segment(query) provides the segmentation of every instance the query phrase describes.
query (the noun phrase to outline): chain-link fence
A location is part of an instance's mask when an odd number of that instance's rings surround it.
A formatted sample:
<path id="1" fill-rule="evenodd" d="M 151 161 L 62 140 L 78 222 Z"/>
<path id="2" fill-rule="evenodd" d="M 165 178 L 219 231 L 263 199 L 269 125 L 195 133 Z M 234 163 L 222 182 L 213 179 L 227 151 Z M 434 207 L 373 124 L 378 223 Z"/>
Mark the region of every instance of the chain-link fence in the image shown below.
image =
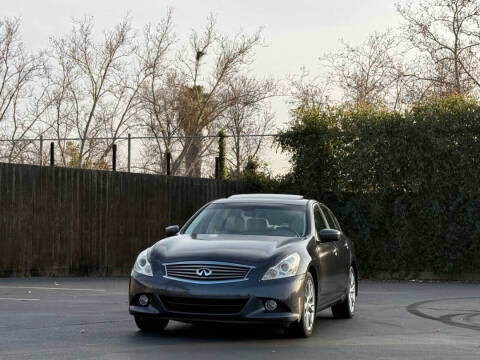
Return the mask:
<path id="1" fill-rule="evenodd" d="M 57 138 L 40 136 L 36 138 L 24 138 L 16 140 L 0 139 L 0 162 L 30 164 L 45 166 L 55 166 L 168 175 L 215 178 L 220 177 L 219 166 L 219 135 L 187 136 L 144 136 L 127 134 L 119 137 L 90 137 L 86 138 L 76 137 Z M 275 134 L 247 134 L 225 135 L 225 165 L 232 177 L 238 177 L 244 169 L 249 158 L 259 159 L 261 164 L 265 164 L 265 159 L 274 159 L 278 149 L 274 142 Z"/>

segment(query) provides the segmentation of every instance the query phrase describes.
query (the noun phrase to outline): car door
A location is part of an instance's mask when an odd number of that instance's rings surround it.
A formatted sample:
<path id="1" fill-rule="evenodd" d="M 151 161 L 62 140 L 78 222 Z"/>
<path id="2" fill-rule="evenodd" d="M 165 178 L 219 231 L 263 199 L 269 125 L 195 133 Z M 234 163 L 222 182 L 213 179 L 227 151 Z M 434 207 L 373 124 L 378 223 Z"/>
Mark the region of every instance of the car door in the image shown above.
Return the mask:
<path id="1" fill-rule="evenodd" d="M 314 259 L 318 273 L 317 281 L 318 283 L 318 299 L 317 303 L 319 310 L 331 304 L 337 295 L 337 286 L 335 276 L 337 257 L 335 254 L 335 244 L 332 242 L 328 242 L 324 243 L 320 242 L 319 234 L 321 230 L 328 228 L 328 225 L 324 215 L 321 210 L 319 204 L 313 204 L 313 211 L 315 227 L 314 235 L 316 239 L 315 251 L 316 255 Z"/>
<path id="2" fill-rule="evenodd" d="M 334 269 L 335 275 L 335 292 L 338 297 L 343 295 L 348 284 L 350 263 L 350 254 L 347 239 L 343 233 L 337 220 L 329 208 L 322 204 L 321 209 L 326 218 L 329 228 L 337 230 L 341 232 L 341 236 L 339 240 L 331 243 L 335 246 L 334 252 L 336 257 Z"/>

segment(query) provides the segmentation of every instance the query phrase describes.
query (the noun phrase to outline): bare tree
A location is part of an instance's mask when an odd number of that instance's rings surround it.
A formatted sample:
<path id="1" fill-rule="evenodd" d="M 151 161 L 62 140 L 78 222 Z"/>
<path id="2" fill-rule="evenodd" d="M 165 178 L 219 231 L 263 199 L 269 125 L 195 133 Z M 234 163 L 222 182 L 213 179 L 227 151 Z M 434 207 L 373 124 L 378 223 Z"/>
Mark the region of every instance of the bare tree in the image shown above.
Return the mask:
<path id="1" fill-rule="evenodd" d="M 210 17 L 205 28 L 201 33 L 193 31 L 190 38 L 189 47 L 180 53 L 178 59 L 180 71 L 184 74 L 187 85 L 179 101 L 183 104 L 182 110 L 179 114 L 179 124 L 186 138 L 182 149 L 175 161 L 175 165 L 184 162 L 185 166 L 185 174 L 193 176 L 200 176 L 202 171 L 202 157 L 215 139 L 203 142 L 202 135 L 213 135 L 218 130 L 218 126 L 211 126 L 230 108 L 239 102 L 246 94 L 242 92 L 233 95 L 228 92 L 228 87 L 234 78 L 248 68 L 253 58 L 255 48 L 262 44 L 260 30 L 252 35 L 240 33 L 232 37 L 223 36 L 217 32 L 214 18 Z M 206 59 L 212 65 L 207 68 Z"/>
<path id="2" fill-rule="evenodd" d="M 164 172 L 164 154 L 168 151 L 172 156 L 171 173 L 194 176 L 201 176 L 204 159 L 212 156 L 216 150 L 216 134 L 225 127 L 225 121 L 228 110 L 234 107 L 261 102 L 271 94 L 255 93 L 248 89 L 237 88 L 234 93 L 231 86 L 248 68 L 253 58 L 255 48 L 262 44 L 260 32 L 249 35 L 240 33 L 232 37 L 224 36 L 217 32 L 214 18 L 210 17 L 202 32 L 192 31 L 188 44 L 180 49 L 174 59 L 170 59 L 168 54 L 174 38 L 171 34 L 171 14 L 155 29 L 149 28 L 145 34 L 146 48 L 158 49 L 161 51 L 148 51 L 149 63 L 155 64 L 142 92 L 145 115 L 145 131 L 156 138 L 155 144 L 149 143 L 146 148 L 143 167 L 149 171 Z"/>
<path id="3" fill-rule="evenodd" d="M 249 158 L 258 158 L 269 139 L 265 137 L 273 124 L 274 120 L 274 114 L 267 108 L 245 108 L 237 107 L 229 110 L 229 114 L 232 118 L 227 128 L 227 134 L 231 136 L 230 147 L 227 157 L 227 161 L 230 169 L 229 173 L 234 177 L 240 176 Z"/>
<path id="4" fill-rule="evenodd" d="M 227 109 L 223 116 L 225 132 L 231 137 L 228 142 L 230 151 L 227 151 L 227 162 L 230 168 L 230 174 L 235 177 L 239 177 L 249 157 L 256 158 L 263 149 L 267 140 L 264 136 L 272 126 L 274 117 L 266 100 L 277 94 L 278 86 L 276 82 L 271 79 L 259 80 L 240 75 L 238 78 L 233 79 L 228 88 L 229 93 L 227 96 L 238 99 L 237 103 Z"/>
<path id="5" fill-rule="evenodd" d="M 49 125 L 47 133 L 52 137 L 57 139 L 56 144 L 57 151 L 60 156 L 59 162 L 64 166 L 78 166 L 78 158 L 76 162 L 68 156 L 69 150 L 73 144 L 69 144 L 65 138 L 73 135 L 75 126 L 78 121 L 79 111 L 78 106 L 78 95 L 74 85 L 78 78 L 75 68 L 74 62 L 69 59 L 58 54 L 50 54 L 49 59 L 50 63 L 46 73 L 47 82 L 51 85 L 46 88 L 46 98 L 49 106 L 43 116 L 43 121 Z"/>
<path id="6" fill-rule="evenodd" d="M 398 52 L 399 43 L 396 37 L 391 31 L 381 33 L 374 33 L 362 44 L 358 46 L 353 46 L 342 40 L 342 48 L 337 52 L 328 54 L 320 59 L 326 65 L 329 71 L 329 79 L 342 91 L 345 102 L 353 104 L 382 104 L 397 108 L 401 102 L 399 85 L 404 75 Z"/>
<path id="7" fill-rule="evenodd" d="M 165 151 L 173 155 L 172 173 L 201 176 L 203 160 L 216 152 L 216 134 L 228 126 L 238 134 L 248 128 L 251 121 L 269 122 L 271 115 L 265 117 L 263 104 L 273 93 L 275 85 L 271 80 L 257 80 L 247 76 L 256 48 L 263 43 L 259 31 L 250 35 L 241 32 L 231 37 L 222 35 L 217 31 L 214 19 L 210 17 L 202 32 L 193 31 L 187 45 L 174 56 L 171 50 L 176 40 L 172 30 L 172 13 L 169 9 L 164 19 L 157 26 L 148 25 L 143 32 L 143 42 L 139 44 L 127 17 L 111 30 L 105 31 L 99 41 L 94 31 L 93 19 L 89 17 L 74 21 L 71 33 L 62 37 L 52 38 L 48 56 L 32 56 L 25 51 L 18 32 L 19 20 L 0 21 L 0 62 L 0 125 L 2 138 L 11 140 L 6 157 L 10 160 L 24 156 L 32 143 L 17 141 L 26 137 L 36 139 L 44 133 L 58 139 L 56 147 L 63 165 L 83 167 L 106 167 L 106 157 L 112 146 L 131 129 L 141 129 L 157 140 L 145 148 L 145 168 L 163 171 Z M 257 153 L 261 147 L 262 140 L 236 147 L 238 154 L 244 151 Z M 79 139 L 77 143 L 69 138 Z"/>
<path id="8" fill-rule="evenodd" d="M 110 31 L 105 31 L 103 39 L 99 42 L 94 41 L 93 20 L 90 16 L 80 20 L 75 20 L 71 34 L 63 38 L 52 39 L 53 50 L 53 69 L 56 87 L 51 93 L 54 100 L 54 108 L 57 112 L 55 116 L 55 129 L 57 133 L 61 130 L 67 135 L 71 135 L 71 131 L 80 138 L 78 152 L 78 162 L 77 166 L 82 167 L 84 162 L 93 165 L 103 159 L 116 138 L 125 132 L 132 116 L 130 112 L 137 103 L 135 99 L 142 79 L 134 70 L 130 62 L 134 51 L 131 27 L 129 19 L 125 18 Z M 101 140 L 88 140 L 90 137 L 113 137 L 111 141 Z"/>
<path id="9" fill-rule="evenodd" d="M 330 100 L 329 94 L 331 90 L 328 81 L 320 77 L 316 77 L 312 78 L 309 71 L 305 67 L 301 67 L 299 75 L 288 76 L 288 91 L 284 92 L 289 96 L 289 101 L 292 106 L 294 111 L 311 108 L 324 108 L 329 104 Z"/>
<path id="10" fill-rule="evenodd" d="M 145 134 L 156 137 L 154 142 L 144 141 L 144 154 L 141 169 L 151 172 L 165 173 L 165 153 L 169 152 L 174 155 L 178 141 L 179 134 L 177 117 L 178 111 L 177 99 L 184 84 L 183 76 L 171 65 L 170 52 L 176 38 L 172 31 L 173 24 L 172 9 L 167 9 L 167 15 L 156 25 L 149 24 L 144 28 L 140 59 L 142 68 L 146 78 L 140 92 L 143 120 L 142 124 Z M 178 169 L 174 168 L 174 175 Z"/>
<path id="11" fill-rule="evenodd" d="M 478 94 L 480 83 L 480 3 L 476 0 L 422 0 L 421 2 L 409 3 L 403 6 L 397 4 L 398 11 L 405 21 L 403 28 L 404 34 L 414 51 L 411 57 L 415 59 L 415 70 L 411 74 L 421 86 L 420 98 L 434 95 L 441 96 L 456 93 L 470 94 L 475 87 Z"/>
<path id="12" fill-rule="evenodd" d="M 0 21 L 0 139 L 9 141 L 2 143 L 0 150 L 0 157 L 9 162 L 17 161 L 22 162 L 31 160 L 32 154 L 28 151 L 33 144 L 25 139 L 38 137 L 45 129 L 40 120 L 45 108 L 44 98 L 45 90 L 35 87 L 35 83 L 43 73 L 44 65 L 42 54 L 36 55 L 29 54 L 24 48 L 20 33 L 20 20 L 16 18 L 5 18 Z"/>

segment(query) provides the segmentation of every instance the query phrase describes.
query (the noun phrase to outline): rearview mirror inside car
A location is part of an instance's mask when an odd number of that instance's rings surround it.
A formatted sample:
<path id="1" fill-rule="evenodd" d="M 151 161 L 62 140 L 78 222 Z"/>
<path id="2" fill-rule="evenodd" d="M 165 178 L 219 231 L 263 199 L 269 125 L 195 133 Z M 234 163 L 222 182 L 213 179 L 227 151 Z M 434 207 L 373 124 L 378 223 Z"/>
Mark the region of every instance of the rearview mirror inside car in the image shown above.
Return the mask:
<path id="1" fill-rule="evenodd" d="M 177 234 L 179 230 L 179 226 L 177 225 L 173 225 L 166 227 L 165 230 L 166 237 L 168 237 L 173 236 Z"/>
<path id="2" fill-rule="evenodd" d="M 341 232 L 337 230 L 333 229 L 322 229 L 319 234 L 320 242 L 331 242 L 335 241 L 340 240 L 341 236 Z"/>

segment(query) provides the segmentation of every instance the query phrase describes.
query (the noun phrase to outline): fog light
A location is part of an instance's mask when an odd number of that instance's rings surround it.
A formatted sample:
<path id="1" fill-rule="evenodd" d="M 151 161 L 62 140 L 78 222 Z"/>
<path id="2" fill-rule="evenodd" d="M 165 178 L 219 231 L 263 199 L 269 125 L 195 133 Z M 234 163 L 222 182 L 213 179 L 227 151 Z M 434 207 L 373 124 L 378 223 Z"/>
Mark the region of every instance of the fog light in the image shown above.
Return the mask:
<path id="1" fill-rule="evenodd" d="M 143 306 L 147 306 L 149 302 L 149 299 L 147 295 L 141 295 L 138 300 L 139 305 Z"/>
<path id="2" fill-rule="evenodd" d="M 265 309 L 268 311 L 275 311 L 277 308 L 277 302 L 274 300 L 270 300 L 272 299 L 265 301 Z"/>

